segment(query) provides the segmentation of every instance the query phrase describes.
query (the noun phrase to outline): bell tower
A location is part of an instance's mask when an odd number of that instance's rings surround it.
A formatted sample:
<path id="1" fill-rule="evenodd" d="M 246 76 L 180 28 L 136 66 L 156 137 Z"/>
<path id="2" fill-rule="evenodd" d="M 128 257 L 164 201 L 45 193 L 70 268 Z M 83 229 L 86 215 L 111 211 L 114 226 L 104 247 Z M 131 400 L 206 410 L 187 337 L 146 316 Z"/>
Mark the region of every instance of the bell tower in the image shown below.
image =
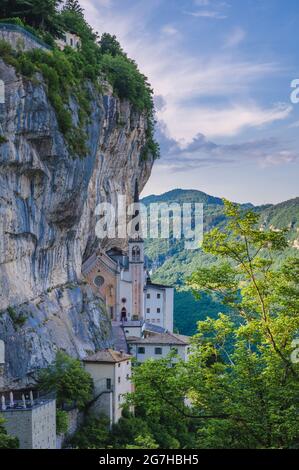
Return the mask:
<path id="1" fill-rule="evenodd" d="M 137 207 L 134 217 L 135 224 L 134 231 L 129 239 L 129 268 L 132 285 L 132 305 L 131 320 L 142 320 L 144 317 L 144 241 L 141 235 L 139 216 L 139 211 Z M 139 205 L 139 197 L 138 184 L 136 180 L 135 185 L 134 203 Z"/>

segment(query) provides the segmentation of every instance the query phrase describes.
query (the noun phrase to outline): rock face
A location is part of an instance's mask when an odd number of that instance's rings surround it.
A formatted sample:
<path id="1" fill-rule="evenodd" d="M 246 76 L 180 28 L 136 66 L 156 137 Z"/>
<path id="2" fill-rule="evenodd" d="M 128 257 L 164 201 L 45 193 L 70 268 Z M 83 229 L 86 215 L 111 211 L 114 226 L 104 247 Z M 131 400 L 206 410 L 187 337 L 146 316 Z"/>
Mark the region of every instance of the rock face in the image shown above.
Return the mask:
<path id="1" fill-rule="evenodd" d="M 41 77 L 31 82 L 16 75 L 15 70 L 0 61 L 0 77 L 5 83 L 5 104 L 0 105 L 0 133 L 7 140 L 0 145 L 0 339 L 4 339 L 6 344 L 6 374 L 8 378 L 20 378 L 51 361 L 57 348 L 63 348 L 73 355 L 84 356 L 87 351 L 108 345 L 111 341 L 110 324 L 102 307 L 86 286 L 82 285 L 81 267 L 83 260 L 99 246 L 124 245 L 126 241 L 97 240 L 95 233 L 96 216 L 95 209 L 100 202 L 111 202 L 117 205 L 117 194 L 126 194 L 128 203 L 132 203 L 136 179 L 141 190 L 149 177 L 153 162 L 151 158 L 141 162 L 140 154 L 145 141 L 146 117 L 134 111 L 128 101 L 121 101 L 109 92 L 101 96 L 90 84 L 90 94 L 92 98 L 92 111 L 86 128 L 88 156 L 81 158 L 70 155 L 67 144 L 59 129 L 55 113 L 48 99 L 45 85 Z M 77 102 L 71 102 L 74 126 L 78 119 Z"/>

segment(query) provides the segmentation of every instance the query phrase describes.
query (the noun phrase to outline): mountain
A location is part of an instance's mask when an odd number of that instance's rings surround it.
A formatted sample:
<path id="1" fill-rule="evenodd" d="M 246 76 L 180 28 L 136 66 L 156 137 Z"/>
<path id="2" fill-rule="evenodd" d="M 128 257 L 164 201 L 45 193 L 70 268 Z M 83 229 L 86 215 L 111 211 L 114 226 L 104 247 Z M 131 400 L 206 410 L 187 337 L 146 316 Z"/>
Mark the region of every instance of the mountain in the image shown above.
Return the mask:
<path id="1" fill-rule="evenodd" d="M 174 285 L 176 289 L 175 296 L 175 310 L 174 315 L 175 327 L 183 334 L 194 334 L 197 322 L 209 316 L 215 316 L 223 307 L 215 299 L 204 295 L 200 301 L 196 301 L 185 286 L 185 279 L 200 266 L 207 266 L 217 262 L 213 256 L 205 253 L 200 249 L 192 250 L 186 250 L 184 246 L 184 239 L 178 240 L 173 239 L 165 240 L 148 238 L 145 242 L 145 249 L 149 267 L 152 271 L 152 279 L 157 282 Z M 255 206 L 249 203 L 241 205 L 245 208 L 251 208 L 259 213 L 261 226 L 276 229 L 289 228 L 288 238 L 290 247 L 276 260 L 278 265 L 286 256 L 298 254 L 299 244 L 299 197 L 275 205 L 271 204 L 260 206 Z M 223 229 L 226 224 L 222 199 L 207 194 L 201 191 L 176 189 L 160 195 L 153 195 L 145 197 L 141 201 L 147 206 L 152 203 L 204 203 L 204 234 L 216 227 Z"/>

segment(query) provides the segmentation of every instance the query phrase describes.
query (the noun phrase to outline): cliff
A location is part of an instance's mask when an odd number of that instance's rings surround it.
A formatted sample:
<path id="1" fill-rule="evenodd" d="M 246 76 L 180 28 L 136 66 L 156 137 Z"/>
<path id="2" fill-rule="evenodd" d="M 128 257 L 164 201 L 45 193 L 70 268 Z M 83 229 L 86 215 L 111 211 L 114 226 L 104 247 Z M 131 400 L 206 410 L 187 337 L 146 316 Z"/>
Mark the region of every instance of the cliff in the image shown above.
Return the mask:
<path id="1" fill-rule="evenodd" d="M 96 298 L 82 280 L 81 270 L 82 262 L 100 244 L 95 235 L 95 207 L 100 202 L 116 202 L 117 193 L 127 194 L 129 204 L 133 198 L 136 179 L 141 190 L 149 177 L 153 161 L 150 155 L 146 160 L 140 157 L 146 138 L 147 116 L 135 111 L 129 101 L 117 99 L 109 90 L 101 94 L 90 82 L 89 89 L 91 111 L 84 130 L 87 135 L 87 156 L 81 157 L 70 154 L 66 140 L 60 130 L 55 112 L 48 99 L 46 85 L 40 75 L 29 81 L 16 73 L 15 69 L 0 60 L 0 77 L 5 83 L 5 104 L 0 105 L 0 134 L 5 137 L 0 140 L 0 276 L 0 337 L 6 343 L 6 380 L 18 379 L 23 383 L 35 369 L 46 365 L 53 359 L 58 348 L 62 348 L 74 356 L 82 357 L 88 352 L 111 344 L 111 326 L 100 300 Z M 74 125 L 79 121 L 79 105 L 72 97 L 70 105 Z"/>

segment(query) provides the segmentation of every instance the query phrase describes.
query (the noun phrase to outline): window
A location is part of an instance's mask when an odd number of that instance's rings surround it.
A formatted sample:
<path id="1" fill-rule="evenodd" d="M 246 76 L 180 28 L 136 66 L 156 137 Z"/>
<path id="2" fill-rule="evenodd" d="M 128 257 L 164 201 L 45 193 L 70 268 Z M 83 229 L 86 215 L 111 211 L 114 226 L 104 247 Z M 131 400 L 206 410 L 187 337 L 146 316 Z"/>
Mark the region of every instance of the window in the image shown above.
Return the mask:
<path id="1" fill-rule="evenodd" d="M 121 400 L 121 394 L 119 394 L 118 397 L 118 402 L 122 401 Z"/>
<path id="2" fill-rule="evenodd" d="M 162 355 L 162 348 L 160 347 L 156 347 L 155 350 L 155 354 L 158 355 Z"/>
<path id="3" fill-rule="evenodd" d="M 128 380 L 130 380 L 130 375 L 128 373 L 126 376 L 127 381 Z"/>
<path id="4" fill-rule="evenodd" d="M 150 313 L 150 308 L 147 308 L 146 311 L 148 313 Z"/>
<path id="5" fill-rule="evenodd" d="M 161 298 L 161 294 L 159 293 L 157 293 L 157 298 L 160 299 Z"/>
<path id="6" fill-rule="evenodd" d="M 153 319 L 152 318 L 151 323 L 155 323 L 155 319 Z"/>
<path id="7" fill-rule="evenodd" d="M 150 299 L 151 298 L 150 293 L 147 293 L 147 299 Z"/>
<path id="8" fill-rule="evenodd" d="M 111 380 L 112 379 L 108 378 L 106 380 L 106 386 L 109 391 L 111 388 Z"/>
<path id="9" fill-rule="evenodd" d="M 120 385 L 121 379 L 121 377 L 118 377 L 118 382 Z"/>
<path id="10" fill-rule="evenodd" d="M 157 313 L 160 313 L 161 311 L 161 309 L 159 308 L 157 308 Z"/>
<path id="11" fill-rule="evenodd" d="M 145 348 L 143 347 L 138 347 L 138 354 L 145 354 Z"/>
<path id="12" fill-rule="evenodd" d="M 118 367 L 119 369 L 121 364 L 119 363 L 118 363 Z"/>
<path id="13" fill-rule="evenodd" d="M 160 323 L 160 319 L 158 317 L 157 322 L 158 323 Z"/>
<path id="14" fill-rule="evenodd" d="M 101 276 L 96 276 L 94 280 L 94 282 L 95 286 L 100 287 L 104 284 L 105 281 L 103 277 Z"/>
<path id="15" fill-rule="evenodd" d="M 135 262 L 139 262 L 140 260 L 140 248 L 138 246 L 134 246 L 132 249 L 132 261 Z"/>

